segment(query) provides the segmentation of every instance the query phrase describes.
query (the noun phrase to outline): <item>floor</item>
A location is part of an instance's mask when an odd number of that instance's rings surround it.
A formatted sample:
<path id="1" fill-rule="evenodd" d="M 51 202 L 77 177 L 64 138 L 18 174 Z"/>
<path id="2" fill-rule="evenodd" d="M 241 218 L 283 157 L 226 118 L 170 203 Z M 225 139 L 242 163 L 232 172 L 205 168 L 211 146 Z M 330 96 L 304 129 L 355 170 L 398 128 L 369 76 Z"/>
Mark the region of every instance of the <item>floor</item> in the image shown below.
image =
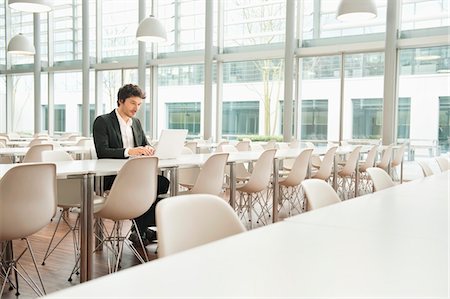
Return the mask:
<path id="1" fill-rule="evenodd" d="M 34 250 L 38 264 L 39 269 L 43 278 L 47 293 L 66 288 L 79 283 L 79 277 L 74 274 L 72 282 L 67 281 L 69 276 L 75 263 L 73 245 L 72 239 L 68 236 L 53 253 L 47 260 L 45 266 L 41 265 L 44 254 L 56 224 L 56 220 L 53 220 L 49 225 L 36 234 L 29 238 Z M 93 257 L 94 271 L 94 277 L 98 277 L 108 274 L 106 263 L 107 258 L 106 249 L 95 253 Z M 405 181 L 412 180 L 423 176 L 420 166 L 416 162 L 405 161 L 404 166 L 404 177 Z M 124 269 L 139 263 L 130 250 L 126 249 L 124 252 L 121 264 Z M 20 279 L 20 294 L 19 298 L 32 298 L 36 297 L 35 293 Z M 21 260 L 24 267 L 29 270 L 32 277 L 37 278 L 34 271 L 29 253 L 26 253 Z M 157 259 L 156 253 L 157 245 L 153 244 L 147 247 L 150 260 Z M 14 241 L 14 252 L 16 255 L 23 249 L 25 245 L 24 241 Z M 15 290 L 10 291 L 7 286 L 1 298 L 15 298 Z M 435 172 L 439 172 L 439 168 L 432 158 L 424 158 Z M 57 237 L 61 237 L 65 232 L 67 228 L 65 225 L 61 225 L 57 232 Z M 72 213 L 70 217 L 72 223 L 76 218 L 76 214 Z"/>

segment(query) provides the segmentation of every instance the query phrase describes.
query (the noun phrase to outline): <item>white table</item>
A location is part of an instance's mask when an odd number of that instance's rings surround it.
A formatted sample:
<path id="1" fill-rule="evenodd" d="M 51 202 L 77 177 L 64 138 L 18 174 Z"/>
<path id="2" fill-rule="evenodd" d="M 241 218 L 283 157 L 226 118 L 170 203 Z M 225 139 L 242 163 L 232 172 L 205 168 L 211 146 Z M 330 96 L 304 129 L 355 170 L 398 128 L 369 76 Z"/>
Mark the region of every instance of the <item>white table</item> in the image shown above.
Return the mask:
<path id="1" fill-rule="evenodd" d="M 222 297 L 256 297 L 260 298 L 301 297 L 383 297 L 387 298 L 400 297 L 404 298 L 419 297 L 426 298 L 437 297 L 448 298 L 448 222 L 442 220 L 448 219 L 448 197 L 435 194 L 432 190 L 428 190 L 428 197 L 424 199 L 432 202 L 445 201 L 445 203 L 433 204 L 429 210 L 421 212 L 426 204 L 416 205 L 417 201 L 410 196 L 404 195 L 392 198 L 388 195 L 366 196 L 333 206 L 333 210 L 325 208 L 299 216 L 294 219 L 260 228 L 112 274 L 48 295 L 48 298 L 113 297 L 151 297 L 155 298 L 172 297 Z M 396 196 L 400 193 L 413 194 L 414 190 L 421 189 L 420 193 L 437 185 L 442 192 L 448 185 L 448 172 L 432 180 L 426 179 L 418 183 L 395 187 L 391 190 Z M 370 210 L 375 220 L 360 224 L 361 214 L 366 215 Z M 408 226 L 416 220 L 425 227 L 423 232 Z M 381 201 L 382 209 L 372 210 L 373 201 Z M 337 221 L 343 218 L 332 215 L 338 215 L 349 218 L 343 225 Z M 389 227 L 379 227 L 385 221 L 389 221 Z M 436 227 L 433 223 L 436 218 L 440 219 Z M 421 234 L 428 229 L 431 234 Z M 403 221 L 394 221 L 399 216 Z M 333 221 L 325 222 L 331 216 Z M 405 189 L 398 192 L 394 188 Z M 447 178 L 447 185 L 442 185 Z"/>
<path id="2" fill-rule="evenodd" d="M 10 147 L 8 148 L 0 148 L 0 156 L 9 156 L 14 158 L 14 162 L 18 157 L 24 157 L 30 148 L 31 147 Z M 61 150 L 65 151 L 69 153 L 73 153 L 79 155 L 90 153 L 91 149 L 91 147 L 81 146 L 65 146 L 63 147 L 55 148 L 55 150 Z"/>

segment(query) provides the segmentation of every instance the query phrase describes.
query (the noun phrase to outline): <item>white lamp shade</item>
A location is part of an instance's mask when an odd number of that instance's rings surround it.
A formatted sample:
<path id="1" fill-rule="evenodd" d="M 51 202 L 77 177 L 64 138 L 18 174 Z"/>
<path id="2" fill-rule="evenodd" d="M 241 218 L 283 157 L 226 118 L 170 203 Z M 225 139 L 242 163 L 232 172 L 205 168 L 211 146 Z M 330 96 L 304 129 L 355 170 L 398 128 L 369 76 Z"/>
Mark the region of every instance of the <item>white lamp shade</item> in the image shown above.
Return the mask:
<path id="1" fill-rule="evenodd" d="M 23 34 L 19 33 L 10 40 L 8 44 L 7 51 L 12 54 L 27 55 L 34 55 L 35 53 L 35 49 L 32 43 Z"/>
<path id="2" fill-rule="evenodd" d="M 338 8 L 337 15 L 337 19 L 341 21 L 359 21 L 371 19 L 375 18 L 377 15 L 377 9 L 375 4 L 373 0 L 341 0 Z"/>
<path id="3" fill-rule="evenodd" d="M 154 17 L 150 16 L 140 22 L 137 30 L 136 37 L 139 41 L 150 42 L 162 42 L 167 40 L 166 30 L 165 29 L 161 22 Z"/>
<path id="4" fill-rule="evenodd" d="M 52 8 L 53 2 L 49 0 L 9 0 L 9 7 L 16 10 L 27 12 L 37 13 L 46 12 L 47 12 L 53 9 Z"/>

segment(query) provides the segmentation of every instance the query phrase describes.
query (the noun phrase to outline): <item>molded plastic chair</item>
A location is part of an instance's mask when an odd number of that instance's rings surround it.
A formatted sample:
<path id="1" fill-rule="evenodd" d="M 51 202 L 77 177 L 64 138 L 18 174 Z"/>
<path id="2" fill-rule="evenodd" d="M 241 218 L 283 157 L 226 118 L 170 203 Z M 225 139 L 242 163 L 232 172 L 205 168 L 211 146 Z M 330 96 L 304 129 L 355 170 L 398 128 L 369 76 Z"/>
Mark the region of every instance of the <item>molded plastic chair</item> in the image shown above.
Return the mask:
<path id="1" fill-rule="evenodd" d="M 166 199 L 158 203 L 156 209 L 156 219 L 158 230 L 158 257 L 163 257 L 217 240 L 225 238 L 245 231 L 244 227 L 230 205 L 225 202 L 222 198 L 212 195 L 204 194 L 192 194 L 172 197 Z"/>
<path id="2" fill-rule="evenodd" d="M 185 147 L 189 148 L 192 152 L 193 154 L 197 153 L 197 144 L 199 144 L 195 141 L 189 141 L 185 143 Z"/>
<path id="3" fill-rule="evenodd" d="M 57 206 L 62 209 L 52 236 L 43 259 L 42 264 L 44 266 L 47 259 L 67 236 L 71 233 L 72 235 L 75 253 L 75 261 L 76 263 L 79 253 L 78 236 L 76 232 L 78 228 L 79 220 L 79 213 L 74 224 L 71 223 L 69 217 L 69 210 L 73 208 L 80 208 L 80 201 L 82 196 L 81 192 L 82 188 L 82 179 L 57 179 Z M 41 153 L 43 162 L 73 161 L 73 158 L 65 151 L 57 150 L 59 151 L 44 151 Z M 66 232 L 52 248 L 52 245 L 62 219 L 69 229 Z"/>
<path id="4" fill-rule="evenodd" d="M 300 153 L 294 161 L 292 168 L 287 177 L 279 179 L 280 197 L 280 210 L 287 205 L 289 217 L 294 212 L 301 213 L 303 209 L 304 205 L 304 198 L 300 186 L 301 182 L 306 178 L 307 173 L 311 156 L 313 149 L 305 149 Z"/>
<path id="5" fill-rule="evenodd" d="M 420 160 L 415 161 L 419 164 L 422 170 L 423 174 L 425 177 L 430 176 L 434 174 L 431 168 L 426 161 Z"/>
<path id="6" fill-rule="evenodd" d="M 337 193 L 341 195 L 341 199 L 348 199 L 356 196 L 357 193 L 355 188 L 356 184 L 356 171 L 358 171 L 358 167 L 357 167 L 361 150 L 361 146 L 356 146 L 351 153 L 341 170 L 337 171 L 338 178 L 338 182 Z"/>
<path id="7" fill-rule="evenodd" d="M 236 189 L 239 193 L 239 204 L 236 206 L 238 214 L 244 217 L 244 208 L 246 209 L 250 226 L 253 227 L 252 217 L 252 213 L 255 212 L 257 219 L 257 224 L 261 220 L 264 224 L 265 222 L 264 218 L 266 214 L 270 216 L 270 206 L 268 196 L 264 196 L 261 192 L 270 187 L 270 182 L 273 166 L 273 160 L 276 153 L 276 149 L 270 149 L 264 151 L 255 163 L 254 166 L 253 171 L 249 179 L 246 183 L 237 185 Z"/>
<path id="8" fill-rule="evenodd" d="M 392 153 L 393 149 L 392 150 L 392 145 L 388 145 L 383 151 L 380 161 L 377 164 L 376 162 L 376 167 L 382 168 L 383 170 L 388 171 L 390 166 L 390 162 L 392 157 Z"/>
<path id="9" fill-rule="evenodd" d="M 244 164 L 245 163 L 237 163 L 234 165 L 235 177 L 236 181 L 241 182 L 247 181 L 249 178 L 251 174 L 247 169 Z M 237 152 L 239 151 L 235 146 L 231 145 L 227 144 L 229 145 L 223 145 L 222 148 L 222 152 L 229 153 Z M 225 173 L 228 179 L 230 176 L 230 170 L 228 165 L 225 170 Z"/>
<path id="10" fill-rule="evenodd" d="M 360 194 L 372 192 L 373 188 L 372 183 L 367 172 L 367 169 L 374 166 L 378 151 L 378 145 L 375 145 L 370 149 L 368 153 L 365 161 L 361 162 L 359 167 L 360 177 Z"/>
<path id="11" fill-rule="evenodd" d="M 446 171 L 450 169 L 450 166 L 449 159 L 445 157 L 441 156 L 437 157 L 436 156 L 436 161 L 438 164 L 442 172 Z"/>
<path id="12" fill-rule="evenodd" d="M 47 225 L 55 213 L 56 209 L 56 168 L 55 164 L 43 163 L 35 164 L 26 164 L 18 165 L 10 169 L 0 180 L 0 242 L 9 242 L 8 246 L 12 246 L 11 241 L 19 239 L 25 239 L 27 247 L 21 253 L 16 255 L 17 259 L 12 259 L 4 255 L 0 257 L 2 261 L 0 275 L 3 279 L 3 283 L 0 293 L 2 295 L 7 282 L 11 287 L 16 289 L 16 295 L 19 295 L 18 275 L 40 296 L 45 295 L 45 289 L 38 269 L 36 263 L 35 256 L 27 237 L 37 232 Z M 42 289 L 34 282 L 23 267 L 18 267 L 20 259 L 27 250 L 29 251 L 41 285 Z M 11 271 L 15 271 L 15 285 L 12 281 L 10 277 Z"/>
<path id="13" fill-rule="evenodd" d="M 224 175 L 225 167 L 229 154 L 227 153 L 218 153 L 210 156 L 208 159 L 200 169 L 199 173 L 194 185 L 190 187 L 186 193 L 193 194 L 206 194 L 219 195 L 222 191 L 224 179 Z"/>
<path id="14" fill-rule="evenodd" d="M 391 174 L 394 180 L 399 181 L 401 182 L 399 183 L 403 183 L 403 169 L 402 164 L 406 147 L 406 142 L 399 147 L 399 148 L 395 150 L 395 153 L 391 163 L 391 167 L 392 171 Z M 397 166 L 401 166 L 400 172 L 399 176 L 396 170 L 396 169 Z"/>
<path id="15" fill-rule="evenodd" d="M 393 181 L 387 172 L 380 168 L 375 167 L 367 168 L 367 172 L 372 180 L 373 181 L 373 185 L 374 191 L 379 191 L 388 188 L 392 187 L 395 185 Z"/>
<path id="16" fill-rule="evenodd" d="M 320 167 L 318 171 L 312 175 L 312 178 L 321 179 L 325 181 L 328 181 L 332 173 L 334 162 L 334 157 L 337 149 L 337 145 L 333 147 L 329 148 L 324 157 L 320 165 Z"/>
<path id="17" fill-rule="evenodd" d="M 251 142 L 249 141 L 241 141 L 237 143 L 236 146 L 235 146 L 238 151 L 250 151 L 251 149 Z"/>
<path id="18" fill-rule="evenodd" d="M 42 154 L 40 154 L 44 151 L 49 151 L 53 150 L 53 145 L 51 144 L 38 144 L 40 145 L 35 145 L 31 147 L 30 147 L 22 161 L 24 163 L 37 162 L 41 162 L 42 160 Z"/>
<path id="19" fill-rule="evenodd" d="M 178 184 L 183 187 L 189 189 L 194 185 L 197 179 L 198 175 L 200 171 L 200 167 L 190 167 L 188 168 L 179 168 L 178 171 Z M 182 151 L 182 155 L 190 155 L 194 154 L 194 153 L 191 148 L 188 148 L 185 144 Z"/>
<path id="20" fill-rule="evenodd" d="M 305 194 L 307 198 L 306 210 L 308 211 L 313 210 L 333 204 L 341 202 L 340 198 L 335 191 L 329 184 L 322 180 L 318 179 L 307 179 L 309 180 L 304 180 L 301 184 L 304 190 Z"/>
<path id="21" fill-rule="evenodd" d="M 116 265 L 108 268 L 110 272 L 114 272 L 118 270 L 124 243 L 129 247 L 142 264 L 149 259 L 141 239 L 141 246 L 144 253 L 145 261 L 141 256 L 134 246 L 126 239 L 132 231 L 129 230 L 124 237 L 120 235 L 122 228 L 123 221 L 135 218 L 145 213 L 150 207 L 156 198 L 158 161 L 158 157 L 137 157 L 128 160 L 122 167 L 114 181 L 110 191 L 104 197 L 96 196 L 94 200 L 100 201 L 104 199 L 103 203 L 94 206 L 95 216 L 114 221 L 114 226 L 109 234 L 104 225 L 100 222 L 106 237 L 103 241 L 109 250 L 113 253 L 112 258 L 110 254 L 107 258 L 112 260 L 108 265 Z M 134 220 L 132 221 L 137 230 L 137 227 Z M 138 230 L 137 234 L 140 238 L 140 233 Z"/>

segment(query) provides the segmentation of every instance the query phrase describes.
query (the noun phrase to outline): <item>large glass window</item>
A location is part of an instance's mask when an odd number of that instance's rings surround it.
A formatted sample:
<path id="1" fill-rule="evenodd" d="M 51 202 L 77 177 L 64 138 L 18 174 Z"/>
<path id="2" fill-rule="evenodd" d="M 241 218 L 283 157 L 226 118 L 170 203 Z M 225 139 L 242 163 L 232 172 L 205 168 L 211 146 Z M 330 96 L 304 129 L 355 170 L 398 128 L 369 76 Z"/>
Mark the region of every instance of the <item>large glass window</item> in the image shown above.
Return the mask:
<path id="1" fill-rule="evenodd" d="M 428 140 L 430 144 L 438 141 L 443 143 L 442 150 L 448 150 L 444 143 L 445 136 L 445 126 L 441 126 L 441 119 L 445 124 L 445 112 L 441 112 L 441 107 L 445 111 L 445 97 L 450 96 L 450 71 L 448 65 L 441 63 L 449 59 L 450 55 L 450 47 L 432 47 L 428 48 L 417 48 L 400 50 L 399 54 L 400 64 L 400 73 L 398 85 L 398 93 L 400 98 L 411 98 L 410 135 L 410 139 Z"/>
<path id="2" fill-rule="evenodd" d="M 6 39 L 6 35 L 4 34 L 0 34 L 0 68 L 1 70 L 1 65 L 5 65 L 6 63 L 6 44 L 7 46 Z M 5 7 L 5 0 L 0 0 L 0 30 L 1 32 L 5 32 L 5 24 L 6 20 Z"/>
<path id="3" fill-rule="evenodd" d="M 158 47 L 159 52 L 172 52 L 198 50 L 204 48 L 205 28 L 205 0 L 176 0 L 172 1 L 158 1 L 158 17 L 162 22 L 166 28 L 168 41 Z"/>
<path id="4" fill-rule="evenodd" d="M 138 42 L 136 39 L 136 32 L 138 24 L 138 1 L 128 1 L 125 5 L 123 1 L 103 1 L 102 10 L 102 33 L 103 37 L 102 44 L 102 52 L 103 58 L 124 56 L 137 55 L 138 51 Z"/>
<path id="5" fill-rule="evenodd" d="M 259 101 L 244 101 L 242 102 L 223 102 L 223 108 L 222 131 L 223 137 L 232 138 L 236 137 L 240 135 L 258 135 L 259 129 Z"/>
<path id="6" fill-rule="evenodd" d="M 200 133 L 200 118 L 201 120 L 200 111 L 200 103 L 196 102 L 190 102 L 186 103 L 167 103 L 167 128 L 172 129 L 188 129 L 188 135 L 194 136 L 198 136 Z"/>
<path id="7" fill-rule="evenodd" d="M 439 97 L 439 118 L 438 139 L 441 152 L 449 152 L 450 134 L 450 96 Z"/>
<path id="8" fill-rule="evenodd" d="M 203 80 L 204 76 L 204 67 L 201 63 L 196 65 L 181 65 L 158 67 L 158 92 L 156 120 L 152 120 L 157 124 L 157 132 L 164 128 L 168 128 L 167 126 L 172 123 L 183 124 L 187 125 L 186 129 L 190 129 L 189 134 L 199 134 L 202 126 L 193 123 L 201 121 L 200 117 L 191 118 L 186 116 L 180 117 L 185 112 L 190 115 L 194 115 L 192 109 L 196 110 L 201 116 L 201 105 L 203 104 L 204 94 Z M 180 115 L 175 114 L 175 108 L 180 108 Z M 172 116 L 176 117 L 176 119 L 167 119 Z M 168 108 L 172 109 L 169 114 Z M 196 103 L 195 105 L 191 103 Z"/>
<path id="9" fill-rule="evenodd" d="M 283 0 L 274 0 L 270 1 L 264 0 L 228 0 L 224 1 L 224 47 L 231 47 L 266 44 L 280 43 L 284 42 L 285 30 L 285 23 L 286 2 Z"/>
<path id="10" fill-rule="evenodd" d="M 66 122 L 66 114 L 65 105 L 63 104 L 61 105 L 55 105 L 54 108 L 54 131 L 58 133 L 65 132 Z M 44 131 L 48 131 L 49 129 L 48 123 L 49 117 L 48 105 L 42 105 L 42 120 L 41 118 L 42 123 L 41 127 L 42 127 Z"/>
<path id="11" fill-rule="evenodd" d="M 283 71 L 284 69 L 283 60 L 279 59 L 272 60 L 260 60 L 224 63 L 223 68 L 224 72 L 223 101 L 223 121 L 227 119 L 225 107 L 225 102 L 255 102 L 259 103 L 257 107 L 259 115 L 258 120 L 258 125 L 253 128 L 258 128 L 257 134 L 269 136 L 281 133 L 278 120 L 280 108 L 280 102 L 283 98 Z M 234 110 L 238 106 L 231 106 Z M 224 127 L 223 132 L 228 129 Z"/>
<path id="12" fill-rule="evenodd" d="M 382 136 L 382 123 L 383 105 L 381 97 L 380 99 L 352 99 L 353 109 L 353 131 L 352 138 L 357 139 L 380 139 Z M 398 103 L 397 122 L 397 139 L 408 139 L 410 135 L 410 98 L 400 98 Z"/>
<path id="13" fill-rule="evenodd" d="M 0 75 L 0 132 L 6 132 L 6 126 L 7 116 L 6 107 L 7 109 L 6 100 L 6 76 L 2 75 Z"/>
<path id="14" fill-rule="evenodd" d="M 57 107 L 61 107 L 62 104 L 65 108 L 65 130 L 69 132 L 81 132 L 81 114 L 78 107 L 82 102 L 82 76 L 81 72 L 73 72 L 69 73 L 55 73 L 54 78 L 54 84 L 55 88 L 54 92 L 55 114 L 55 119 L 58 113 Z M 55 131 L 57 130 L 56 126 L 56 118 L 55 120 Z"/>
<path id="15" fill-rule="evenodd" d="M 301 140 L 327 140 L 328 122 L 328 100 L 302 100 L 301 127 Z"/>
<path id="16" fill-rule="evenodd" d="M 401 30 L 421 29 L 448 26 L 450 25 L 449 2 L 448 0 L 402 0 Z"/>
<path id="17" fill-rule="evenodd" d="M 12 78 L 13 82 L 12 97 L 12 126 L 11 131 L 13 132 L 26 133 L 30 134 L 34 132 L 34 92 L 33 75 L 13 75 Z"/>

